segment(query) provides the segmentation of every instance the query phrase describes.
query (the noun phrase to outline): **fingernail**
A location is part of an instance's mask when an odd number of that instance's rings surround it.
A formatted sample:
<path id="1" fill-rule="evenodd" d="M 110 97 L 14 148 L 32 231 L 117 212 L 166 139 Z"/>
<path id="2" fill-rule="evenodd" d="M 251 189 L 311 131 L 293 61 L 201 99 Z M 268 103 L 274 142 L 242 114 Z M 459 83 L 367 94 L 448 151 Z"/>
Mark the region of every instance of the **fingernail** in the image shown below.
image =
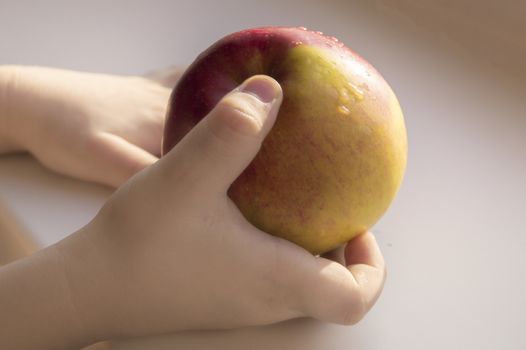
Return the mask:
<path id="1" fill-rule="evenodd" d="M 272 78 L 260 76 L 256 76 L 248 79 L 245 83 L 241 86 L 240 91 L 252 94 L 264 103 L 269 103 L 274 101 L 278 96 L 280 92 L 279 85 Z"/>

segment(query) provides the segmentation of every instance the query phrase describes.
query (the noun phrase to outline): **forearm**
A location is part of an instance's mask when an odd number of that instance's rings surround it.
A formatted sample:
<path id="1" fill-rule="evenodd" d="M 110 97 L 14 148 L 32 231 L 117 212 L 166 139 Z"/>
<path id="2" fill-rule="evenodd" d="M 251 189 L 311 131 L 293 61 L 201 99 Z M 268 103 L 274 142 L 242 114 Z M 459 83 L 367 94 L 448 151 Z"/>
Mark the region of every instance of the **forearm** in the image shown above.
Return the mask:
<path id="1" fill-rule="evenodd" d="M 70 349 L 79 348 L 93 342 L 77 314 L 71 297 L 68 283 L 61 257 L 56 251 L 54 247 L 50 247 L 27 258 L 19 260 L 0 268 L 0 349 Z"/>

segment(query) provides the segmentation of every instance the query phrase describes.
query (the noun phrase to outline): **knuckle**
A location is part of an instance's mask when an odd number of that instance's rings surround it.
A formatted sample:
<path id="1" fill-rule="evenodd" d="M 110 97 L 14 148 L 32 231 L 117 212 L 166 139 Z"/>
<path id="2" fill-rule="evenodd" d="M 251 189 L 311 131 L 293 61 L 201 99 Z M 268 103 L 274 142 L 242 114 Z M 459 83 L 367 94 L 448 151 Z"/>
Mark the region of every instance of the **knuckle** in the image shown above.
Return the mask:
<path id="1" fill-rule="evenodd" d="M 355 298 L 349 297 L 343 302 L 342 308 L 343 312 L 342 316 L 341 323 L 345 325 L 355 325 L 364 318 L 367 312 L 366 304 L 364 300 L 359 293 L 359 297 Z"/>
<path id="2" fill-rule="evenodd" d="M 238 93 L 227 95 L 214 109 L 204 123 L 205 133 L 207 134 L 208 142 L 211 142 L 214 149 L 222 150 L 226 156 L 246 153 L 247 148 L 255 148 L 254 151 L 260 148 L 263 138 L 261 135 L 263 115 L 262 114 L 266 112 L 260 107 L 255 97 L 245 94 Z"/>
<path id="3" fill-rule="evenodd" d="M 244 154 L 247 150 L 247 148 L 257 147 L 258 149 L 261 145 L 261 141 L 255 139 L 249 135 L 239 131 L 239 123 L 245 123 L 245 121 L 239 119 L 247 118 L 236 114 L 241 112 L 235 112 L 228 115 L 221 114 L 212 119 L 205 128 L 207 143 L 211 144 L 210 150 L 214 152 L 214 157 L 222 154 L 226 157 L 233 155 Z M 232 124 L 237 124 L 233 128 Z M 222 152 L 215 152 L 219 150 Z"/>
<path id="4" fill-rule="evenodd" d="M 265 113 L 260 102 L 257 101 L 256 98 L 247 94 L 237 93 L 235 94 L 227 95 L 218 105 L 215 112 L 217 113 L 216 117 L 218 121 L 228 129 L 231 133 L 240 134 L 245 136 L 249 135 L 257 135 L 262 126 L 262 114 Z"/>

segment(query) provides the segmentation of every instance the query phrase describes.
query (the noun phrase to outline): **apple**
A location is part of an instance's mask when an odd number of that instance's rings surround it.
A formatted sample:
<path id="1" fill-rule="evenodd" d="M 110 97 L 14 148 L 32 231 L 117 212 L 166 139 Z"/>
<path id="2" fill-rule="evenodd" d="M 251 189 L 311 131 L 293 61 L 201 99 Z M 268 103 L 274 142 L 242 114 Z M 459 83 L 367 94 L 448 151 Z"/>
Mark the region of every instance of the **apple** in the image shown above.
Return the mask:
<path id="1" fill-rule="evenodd" d="M 276 27 L 263 27 L 236 32 L 223 38 L 201 53 L 183 75 L 172 93 L 168 108 L 163 140 L 163 155 L 173 148 L 216 104 L 222 97 L 251 76 L 264 73 L 277 80 L 283 88 L 284 99 L 275 124 L 263 143 L 258 155 L 229 188 L 228 194 L 249 222 L 264 231 L 296 243 L 314 254 L 326 252 L 350 240 L 375 224 L 387 209 L 398 191 L 404 174 L 407 157 L 407 141 L 403 115 L 395 94 L 379 73 L 367 62 L 335 38 L 302 28 Z"/>

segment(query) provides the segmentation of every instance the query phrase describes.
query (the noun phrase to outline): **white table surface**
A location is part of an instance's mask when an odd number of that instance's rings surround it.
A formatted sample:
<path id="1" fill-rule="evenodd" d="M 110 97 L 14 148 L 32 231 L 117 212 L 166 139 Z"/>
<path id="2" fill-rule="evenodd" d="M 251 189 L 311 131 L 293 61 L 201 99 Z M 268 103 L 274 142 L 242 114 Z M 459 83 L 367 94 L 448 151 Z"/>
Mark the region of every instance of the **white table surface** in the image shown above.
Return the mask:
<path id="1" fill-rule="evenodd" d="M 246 27 L 269 24 L 304 25 L 337 36 L 374 64 L 394 88 L 405 112 L 410 144 L 407 174 L 399 195 L 388 213 L 374 228 L 388 265 L 388 279 L 383 295 L 364 321 L 352 328 L 304 320 L 264 327 L 227 331 L 189 332 L 159 337 L 113 342 L 112 349 L 398 349 L 526 349 L 526 229 L 524 223 L 526 207 L 526 80 L 499 54 L 483 56 L 453 31 L 425 25 L 425 18 L 411 18 L 407 6 L 402 12 L 376 2 L 320 1 L 191 1 L 184 4 L 166 1 L 93 1 L 80 3 L 64 1 L 0 1 L 0 63 L 20 63 L 127 74 L 178 63 L 187 64 L 202 50 L 222 35 Z M 48 172 L 27 155 L 0 156 L 0 199 L 28 229 L 38 244 L 45 247 L 81 227 L 91 219 L 111 192 L 107 188 L 70 179 Z M 514 52 L 501 52 L 517 60 Z M 397 1 L 405 6 L 412 1 Z"/>

